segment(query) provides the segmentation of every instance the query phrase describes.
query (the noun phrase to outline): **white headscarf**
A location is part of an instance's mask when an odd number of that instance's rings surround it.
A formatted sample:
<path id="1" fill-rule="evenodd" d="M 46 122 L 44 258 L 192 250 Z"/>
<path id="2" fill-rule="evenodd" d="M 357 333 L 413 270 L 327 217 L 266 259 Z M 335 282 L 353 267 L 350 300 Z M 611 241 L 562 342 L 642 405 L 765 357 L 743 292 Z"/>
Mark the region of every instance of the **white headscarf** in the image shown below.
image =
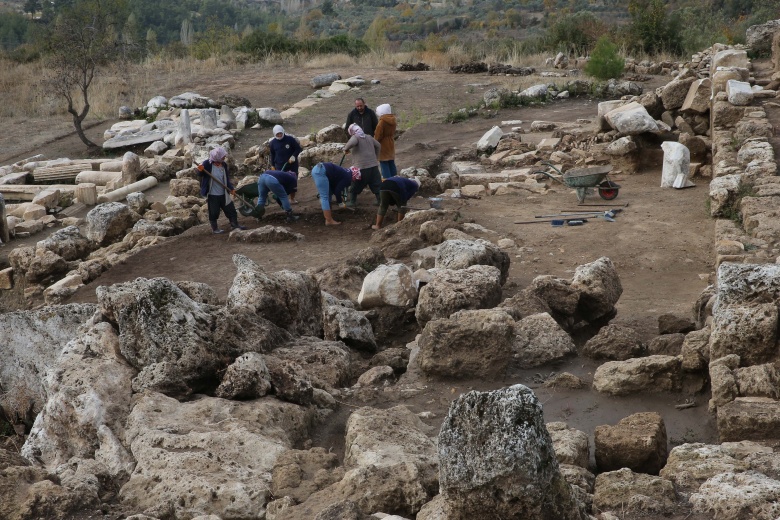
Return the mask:
<path id="1" fill-rule="evenodd" d="M 355 124 L 351 124 L 348 129 L 348 133 L 352 136 L 356 136 L 359 138 L 364 138 L 367 136 L 366 135 L 363 130 L 359 125 Z"/>
<path id="2" fill-rule="evenodd" d="M 217 162 L 222 162 L 225 157 L 227 156 L 227 152 L 221 147 L 216 147 L 209 152 L 209 158 L 212 163 Z"/>
<path id="3" fill-rule="evenodd" d="M 277 136 L 277 134 L 281 133 L 283 134 L 282 138 L 283 138 L 285 133 L 284 128 L 280 125 L 276 125 L 273 127 L 273 131 L 274 137 L 276 137 L 278 139 L 282 139 L 275 136 Z"/>
<path id="4" fill-rule="evenodd" d="M 378 117 L 380 117 L 384 115 L 387 115 L 392 113 L 390 104 L 380 104 L 376 109 L 376 113 Z"/>

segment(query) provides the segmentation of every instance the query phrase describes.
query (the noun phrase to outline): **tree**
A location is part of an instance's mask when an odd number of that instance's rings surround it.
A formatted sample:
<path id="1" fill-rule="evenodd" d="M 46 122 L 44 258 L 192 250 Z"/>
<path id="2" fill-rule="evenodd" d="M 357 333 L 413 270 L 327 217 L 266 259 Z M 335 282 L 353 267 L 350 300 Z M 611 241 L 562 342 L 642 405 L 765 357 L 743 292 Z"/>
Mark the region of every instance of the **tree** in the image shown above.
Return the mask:
<path id="1" fill-rule="evenodd" d="M 332 16 L 336 14 L 334 9 L 333 2 L 332 0 L 324 0 L 321 6 L 321 10 L 323 15 L 328 16 Z"/>
<path id="2" fill-rule="evenodd" d="M 47 45 L 47 74 L 44 80 L 47 90 L 64 99 L 67 103 L 67 111 L 72 117 L 74 126 L 81 141 L 90 148 L 99 148 L 87 138 L 81 126 L 90 109 L 89 94 L 94 80 L 104 66 L 120 61 L 124 55 L 122 42 L 119 36 L 121 25 L 117 21 L 125 20 L 127 16 L 123 0 L 79 0 L 71 6 L 62 10 L 49 31 Z"/>
<path id="3" fill-rule="evenodd" d="M 680 23 L 678 17 L 668 17 L 663 0 L 629 0 L 629 11 L 632 21 L 629 31 L 632 38 L 635 42 L 635 46 L 649 53 L 656 53 L 666 51 L 679 54 L 681 52 Z"/>
<path id="4" fill-rule="evenodd" d="M 617 46 L 610 41 L 609 37 L 605 35 L 599 38 L 587 64 L 584 71 L 591 76 L 601 80 L 620 77 L 624 69 L 625 61 L 617 52 Z"/>

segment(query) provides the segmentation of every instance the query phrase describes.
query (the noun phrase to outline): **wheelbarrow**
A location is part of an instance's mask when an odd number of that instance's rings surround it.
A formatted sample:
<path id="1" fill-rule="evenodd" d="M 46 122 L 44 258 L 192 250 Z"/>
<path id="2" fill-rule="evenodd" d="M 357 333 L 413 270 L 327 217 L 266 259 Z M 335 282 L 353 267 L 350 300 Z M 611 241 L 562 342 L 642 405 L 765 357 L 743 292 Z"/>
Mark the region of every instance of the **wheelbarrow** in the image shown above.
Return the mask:
<path id="1" fill-rule="evenodd" d="M 259 197 L 259 190 L 257 182 L 252 182 L 236 189 L 236 195 L 238 196 L 240 204 L 238 210 L 243 216 L 250 217 L 254 217 L 258 219 L 262 218 L 265 212 L 265 207 L 263 206 L 256 205 L 252 202 Z M 286 163 L 280 171 L 286 171 L 288 165 Z"/>
<path id="2" fill-rule="evenodd" d="M 587 194 L 591 192 L 592 188 L 596 188 L 601 198 L 605 200 L 614 200 L 618 195 L 620 186 L 607 178 L 612 168 L 611 165 L 596 166 L 572 169 L 563 174 L 557 167 L 544 161 L 545 166 L 551 168 L 557 172 L 557 176 L 543 170 L 534 171 L 533 174 L 542 174 L 570 188 L 576 189 L 577 197 L 579 204 L 583 203 Z"/>

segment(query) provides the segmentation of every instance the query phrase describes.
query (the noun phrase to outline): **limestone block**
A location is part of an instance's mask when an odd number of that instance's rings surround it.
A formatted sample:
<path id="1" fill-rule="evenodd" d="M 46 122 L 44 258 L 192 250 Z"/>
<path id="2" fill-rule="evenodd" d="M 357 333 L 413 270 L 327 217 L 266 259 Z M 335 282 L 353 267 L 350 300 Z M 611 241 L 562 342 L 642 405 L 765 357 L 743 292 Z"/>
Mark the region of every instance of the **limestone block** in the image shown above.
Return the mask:
<path id="1" fill-rule="evenodd" d="M 658 132 L 658 127 L 655 121 L 643 106 L 635 102 L 621 106 L 605 114 L 605 118 L 611 127 L 621 133 L 628 135 L 637 135 L 646 132 Z"/>
<path id="2" fill-rule="evenodd" d="M 714 312 L 710 343 L 711 359 L 717 359 L 730 354 L 740 355 L 742 367 L 769 361 L 775 355 L 776 349 L 778 318 L 777 306 L 773 303 L 751 305 L 718 305 Z"/>
<path id="3" fill-rule="evenodd" d="M 340 75 L 336 73 L 324 73 L 316 76 L 310 80 L 310 84 L 314 89 L 325 87 L 331 85 L 333 82 L 341 79 Z"/>
<path id="4" fill-rule="evenodd" d="M 711 70 L 715 71 L 720 67 L 726 67 L 745 68 L 749 67 L 749 62 L 746 50 L 731 49 L 727 49 L 718 52 L 713 55 L 711 62 Z"/>
<path id="5" fill-rule="evenodd" d="M 733 80 L 728 80 L 726 86 L 726 92 L 728 97 L 728 101 L 733 105 L 738 106 L 747 106 L 752 102 L 754 95 L 749 83 Z"/>
<path id="6" fill-rule="evenodd" d="M 703 114 L 709 111 L 710 107 L 712 81 L 708 78 L 695 80 L 691 85 L 684 101 L 680 109 L 683 112 Z"/>
<path id="7" fill-rule="evenodd" d="M 482 151 L 486 151 L 490 149 L 494 149 L 497 145 L 503 135 L 503 132 L 499 126 L 494 126 L 482 136 L 476 144 L 477 150 Z"/>
<path id="8" fill-rule="evenodd" d="M 747 440 L 780 440 L 780 401 L 768 398 L 758 397 L 738 397 L 733 401 L 717 408 L 717 423 L 720 442 Z"/>
<path id="9" fill-rule="evenodd" d="M 742 473 L 726 472 L 714 476 L 702 484 L 697 492 L 691 495 L 690 500 L 694 512 L 707 514 L 714 518 L 729 520 L 736 520 L 740 518 L 763 519 L 780 517 L 780 481 L 771 478 L 758 472 L 749 471 Z"/>
<path id="10" fill-rule="evenodd" d="M 582 350 L 582 354 L 593 359 L 624 360 L 641 356 L 645 351 L 645 346 L 637 332 L 631 328 L 626 326 L 610 324 L 600 329 L 598 333 L 587 342 Z"/>
<path id="11" fill-rule="evenodd" d="M 721 67 L 716 70 L 712 77 L 712 96 L 714 100 L 717 94 L 721 92 L 726 92 L 727 82 L 731 80 L 743 81 L 743 77 L 741 72 L 735 68 Z"/>
<path id="12" fill-rule="evenodd" d="M 42 218 L 47 214 L 46 208 L 44 206 L 37 204 L 31 204 L 26 206 L 24 213 L 21 216 L 24 221 L 31 221 Z"/>
<path id="13" fill-rule="evenodd" d="M 12 267 L 10 267 L 0 270 L 0 290 L 7 290 L 13 288 L 13 273 L 14 271 Z"/>
<path id="14" fill-rule="evenodd" d="M 623 419 L 614 426 L 605 425 L 596 427 L 594 434 L 596 463 L 600 471 L 612 471 L 622 468 L 627 468 L 639 473 L 657 474 L 665 464 L 668 455 L 666 430 L 664 422 L 661 416 L 655 412 L 635 413 Z"/>
<path id="15" fill-rule="evenodd" d="M 585 432 L 568 427 L 565 422 L 552 422 L 545 425 L 550 434 L 557 459 L 559 464 L 567 464 L 587 468 L 589 464 L 589 441 L 588 436 Z"/>
<path id="16" fill-rule="evenodd" d="M 363 308 L 368 308 L 387 305 L 399 307 L 411 307 L 417 299 L 417 290 L 412 279 L 412 271 L 403 264 L 383 265 L 378 266 L 365 277 L 362 288 L 358 297 L 358 304 Z"/>
<path id="17" fill-rule="evenodd" d="M 576 348 L 571 338 L 548 313 L 540 313 L 523 318 L 517 322 L 514 329 L 515 337 L 513 344 L 513 353 L 514 363 L 521 368 L 525 369 L 532 368 L 551 362 L 560 360 L 576 353 Z"/>
<path id="18" fill-rule="evenodd" d="M 596 478 L 593 500 L 593 507 L 603 511 L 635 511 L 640 514 L 654 513 L 659 514 L 667 513 L 674 509 L 677 503 L 677 496 L 671 481 L 659 477 L 632 472 L 628 467 L 619 470 L 600 474 Z"/>
<path id="19" fill-rule="evenodd" d="M 613 361 L 605 363 L 598 367 L 594 375 L 593 388 L 599 392 L 617 396 L 641 392 L 653 392 L 678 391 L 681 383 L 681 361 L 679 357 L 655 355 L 642 358 L 636 358 L 623 361 Z"/>
<path id="20" fill-rule="evenodd" d="M 59 189 L 45 189 L 36 194 L 32 201 L 33 204 L 37 204 L 43 206 L 48 210 L 53 209 L 59 205 L 61 193 Z"/>
<path id="21" fill-rule="evenodd" d="M 661 88 L 661 97 L 663 104 L 665 110 L 674 110 L 682 107 L 689 91 L 696 78 L 695 76 L 691 77 L 684 74 L 681 74 Z"/>

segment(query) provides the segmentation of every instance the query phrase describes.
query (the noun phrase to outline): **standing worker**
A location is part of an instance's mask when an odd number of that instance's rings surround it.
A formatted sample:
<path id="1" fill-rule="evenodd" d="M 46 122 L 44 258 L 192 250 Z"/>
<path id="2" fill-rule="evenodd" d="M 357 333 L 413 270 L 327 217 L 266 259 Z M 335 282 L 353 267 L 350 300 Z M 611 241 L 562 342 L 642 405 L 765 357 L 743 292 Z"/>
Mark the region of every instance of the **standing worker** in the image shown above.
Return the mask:
<path id="1" fill-rule="evenodd" d="M 258 177 L 258 197 L 257 208 L 263 208 L 260 217 L 264 211 L 268 193 L 271 192 L 276 196 L 277 203 L 285 210 L 287 223 L 292 223 L 297 221 L 299 217 L 294 215 L 288 196 L 296 193 L 297 189 L 297 177 L 291 173 L 271 170 L 265 172 Z"/>
<path id="2" fill-rule="evenodd" d="M 336 204 L 340 205 L 345 204 L 343 201 L 342 192 L 348 188 L 352 181 L 352 172 L 348 169 L 342 167 L 333 163 L 321 163 L 314 166 L 311 173 L 319 194 L 320 201 L 326 225 L 338 225 L 342 223 L 332 218 L 331 203 L 331 195 L 335 196 Z"/>
<path id="3" fill-rule="evenodd" d="M 377 115 L 373 110 L 366 106 L 364 98 L 355 98 L 355 107 L 348 115 L 345 127 L 343 128 L 348 129 L 352 124 L 356 124 L 362 129 L 365 134 L 373 136 L 378 122 Z"/>
<path id="4" fill-rule="evenodd" d="M 356 204 L 356 198 L 367 185 L 374 194 L 378 205 L 381 180 L 378 157 L 380 150 L 380 144 L 371 136 L 364 133 L 360 126 L 353 124 L 348 128 L 350 138 L 342 149 L 346 153 L 354 149 L 352 165 L 360 170 L 360 177 L 352 182 L 350 199 L 346 205 L 353 208 Z"/>
<path id="5" fill-rule="evenodd" d="M 274 137 L 269 141 L 270 157 L 273 168 L 277 171 L 288 171 L 298 178 L 298 156 L 301 152 L 302 148 L 299 142 L 294 136 L 286 134 L 282 125 L 275 125 L 273 128 Z"/>
<path id="6" fill-rule="evenodd" d="M 396 118 L 391 111 L 391 107 L 388 103 L 377 106 L 376 113 L 379 117 L 379 121 L 374 134 L 375 139 L 380 143 L 381 147 L 379 159 L 382 178 L 386 179 L 397 175 L 397 169 L 395 163 L 395 143 L 394 138 L 397 125 Z"/>
<path id="7" fill-rule="evenodd" d="M 247 229 L 238 223 L 236 209 L 230 195 L 235 194 L 235 190 L 229 179 L 227 165 L 224 161 L 228 153 L 221 147 L 216 147 L 210 151 L 209 158 L 197 167 L 201 185 L 200 190 L 201 196 L 207 197 L 207 203 L 209 220 L 213 234 L 220 234 L 225 232 L 220 229 L 217 222 L 220 212 L 223 211 L 233 229 Z"/>
<path id="8" fill-rule="evenodd" d="M 399 222 L 405 217 L 405 207 L 408 201 L 418 190 L 420 186 L 420 181 L 416 179 L 411 179 L 395 176 L 384 180 L 381 184 L 380 199 L 380 205 L 377 213 L 376 224 L 371 227 L 376 230 L 381 229 L 385 215 L 391 205 L 396 205 L 398 210 L 397 217 L 397 222 Z"/>

